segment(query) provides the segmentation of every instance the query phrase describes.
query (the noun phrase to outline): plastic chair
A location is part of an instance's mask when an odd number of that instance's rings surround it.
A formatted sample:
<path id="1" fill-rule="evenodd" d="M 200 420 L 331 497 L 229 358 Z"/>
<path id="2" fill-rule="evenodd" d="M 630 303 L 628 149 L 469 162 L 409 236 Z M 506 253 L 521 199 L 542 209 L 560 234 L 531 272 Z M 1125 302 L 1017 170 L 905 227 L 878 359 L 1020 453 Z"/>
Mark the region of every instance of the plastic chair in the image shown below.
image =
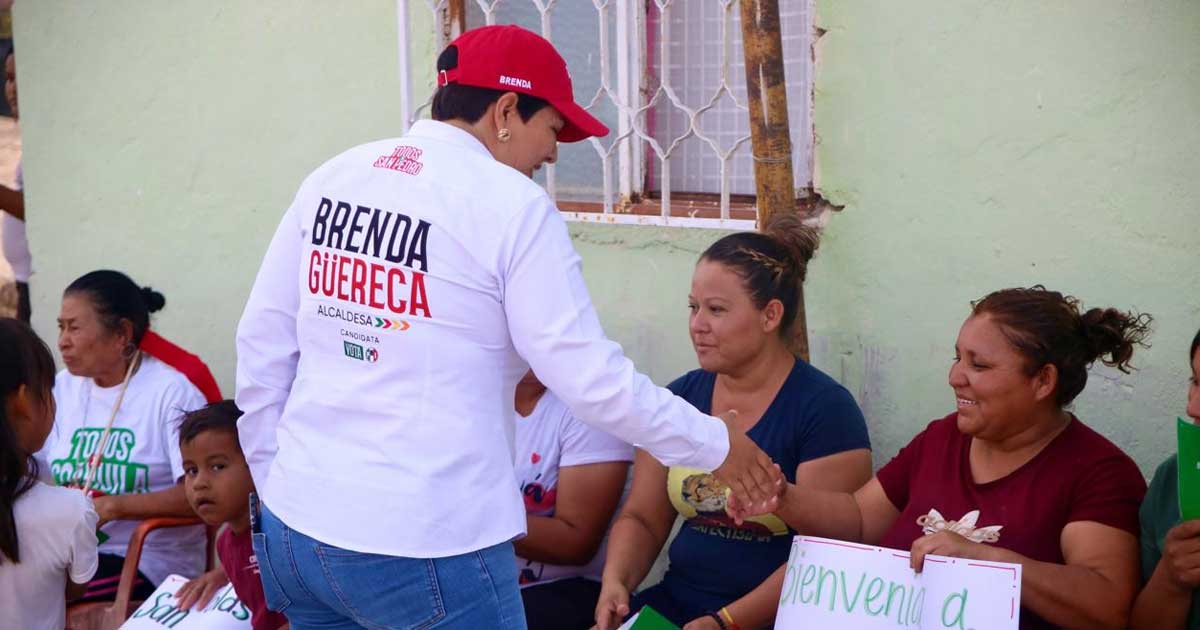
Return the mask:
<path id="1" fill-rule="evenodd" d="M 192 517 L 162 517 L 143 520 L 131 536 L 124 561 L 115 601 L 86 602 L 67 606 L 66 630 L 117 630 L 142 602 L 130 600 L 145 537 L 156 529 L 199 525 L 204 523 L 200 519 Z M 216 528 L 207 526 L 206 571 L 213 569 L 213 556 Z"/>

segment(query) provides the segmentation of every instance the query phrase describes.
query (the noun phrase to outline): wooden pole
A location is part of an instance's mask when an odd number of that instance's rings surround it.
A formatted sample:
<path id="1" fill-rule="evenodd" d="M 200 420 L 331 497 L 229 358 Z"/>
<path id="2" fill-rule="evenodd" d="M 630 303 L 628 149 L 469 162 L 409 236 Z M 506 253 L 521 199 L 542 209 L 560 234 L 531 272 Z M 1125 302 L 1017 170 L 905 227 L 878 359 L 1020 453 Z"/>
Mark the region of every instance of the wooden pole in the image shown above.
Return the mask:
<path id="1" fill-rule="evenodd" d="M 447 22 L 446 27 L 446 31 L 447 42 L 451 41 L 466 31 L 466 13 L 465 0 L 449 0 L 447 7 L 446 18 Z"/>
<path id="2" fill-rule="evenodd" d="M 780 18 L 778 0 L 740 0 L 741 21 L 757 202 L 758 225 L 762 228 L 771 215 L 781 212 L 796 212 L 796 206 Z M 803 290 L 801 286 L 798 312 L 794 325 L 793 351 L 804 360 L 810 359 Z"/>

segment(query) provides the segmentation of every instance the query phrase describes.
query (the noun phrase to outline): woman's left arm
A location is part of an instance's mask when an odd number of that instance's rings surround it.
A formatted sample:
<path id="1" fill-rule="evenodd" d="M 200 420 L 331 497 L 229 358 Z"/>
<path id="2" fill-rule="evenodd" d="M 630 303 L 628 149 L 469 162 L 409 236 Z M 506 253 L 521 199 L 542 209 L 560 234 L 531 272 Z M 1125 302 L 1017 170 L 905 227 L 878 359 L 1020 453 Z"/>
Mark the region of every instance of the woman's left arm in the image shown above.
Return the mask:
<path id="1" fill-rule="evenodd" d="M 169 488 L 154 492 L 99 496 L 94 499 L 94 505 L 101 525 L 113 520 L 141 520 L 160 517 L 192 517 L 196 515 L 187 501 L 182 481 Z"/>
<path id="2" fill-rule="evenodd" d="M 624 488 L 629 466 L 628 461 L 615 461 L 559 468 L 557 495 L 553 517 L 527 515 L 528 535 L 514 542 L 515 552 L 524 559 L 553 564 L 575 566 L 587 564 L 595 556 L 619 502 Z"/>
<path id="3" fill-rule="evenodd" d="M 1091 521 L 1078 521 L 1067 524 L 1059 537 L 1065 564 L 1036 561 L 1010 550 L 970 541 L 957 534 L 945 531 L 925 536 L 914 542 L 912 549 L 913 568 L 921 568 L 926 554 L 932 554 L 1022 565 L 1022 605 L 1057 627 L 1122 628 L 1128 626 L 1131 607 L 1138 590 L 1139 575 L 1137 538 L 1125 530 Z"/>

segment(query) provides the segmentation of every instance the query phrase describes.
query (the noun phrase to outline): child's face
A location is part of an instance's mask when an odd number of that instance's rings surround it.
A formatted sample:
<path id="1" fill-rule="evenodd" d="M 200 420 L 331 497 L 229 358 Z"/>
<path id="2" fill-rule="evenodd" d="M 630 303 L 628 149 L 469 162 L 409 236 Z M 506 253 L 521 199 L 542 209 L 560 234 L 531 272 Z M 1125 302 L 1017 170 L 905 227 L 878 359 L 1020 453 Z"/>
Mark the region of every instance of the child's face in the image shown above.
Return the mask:
<path id="1" fill-rule="evenodd" d="M 189 442 L 181 445 L 186 495 L 191 506 L 200 518 L 210 525 L 218 525 L 225 522 L 237 524 L 248 519 L 248 496 L 254 489 L 248 466 L 240 449 L 234 431 L 219 429 L 202 431 Z"/>

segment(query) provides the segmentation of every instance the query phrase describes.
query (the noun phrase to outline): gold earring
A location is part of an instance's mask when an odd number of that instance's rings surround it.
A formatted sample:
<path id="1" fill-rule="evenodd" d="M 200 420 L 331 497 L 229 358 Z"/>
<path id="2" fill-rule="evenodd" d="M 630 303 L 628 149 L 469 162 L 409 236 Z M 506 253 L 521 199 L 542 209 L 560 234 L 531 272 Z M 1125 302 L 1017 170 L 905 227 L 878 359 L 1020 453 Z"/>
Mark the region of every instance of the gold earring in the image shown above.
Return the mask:
<path id="1" fill-rule="evenodd" d="M 509 141 L 511 137 L 511 131 L 507 128 L 501 128 L 498 132 L 497 137 L 500 142 L 505 142 Z"/>

